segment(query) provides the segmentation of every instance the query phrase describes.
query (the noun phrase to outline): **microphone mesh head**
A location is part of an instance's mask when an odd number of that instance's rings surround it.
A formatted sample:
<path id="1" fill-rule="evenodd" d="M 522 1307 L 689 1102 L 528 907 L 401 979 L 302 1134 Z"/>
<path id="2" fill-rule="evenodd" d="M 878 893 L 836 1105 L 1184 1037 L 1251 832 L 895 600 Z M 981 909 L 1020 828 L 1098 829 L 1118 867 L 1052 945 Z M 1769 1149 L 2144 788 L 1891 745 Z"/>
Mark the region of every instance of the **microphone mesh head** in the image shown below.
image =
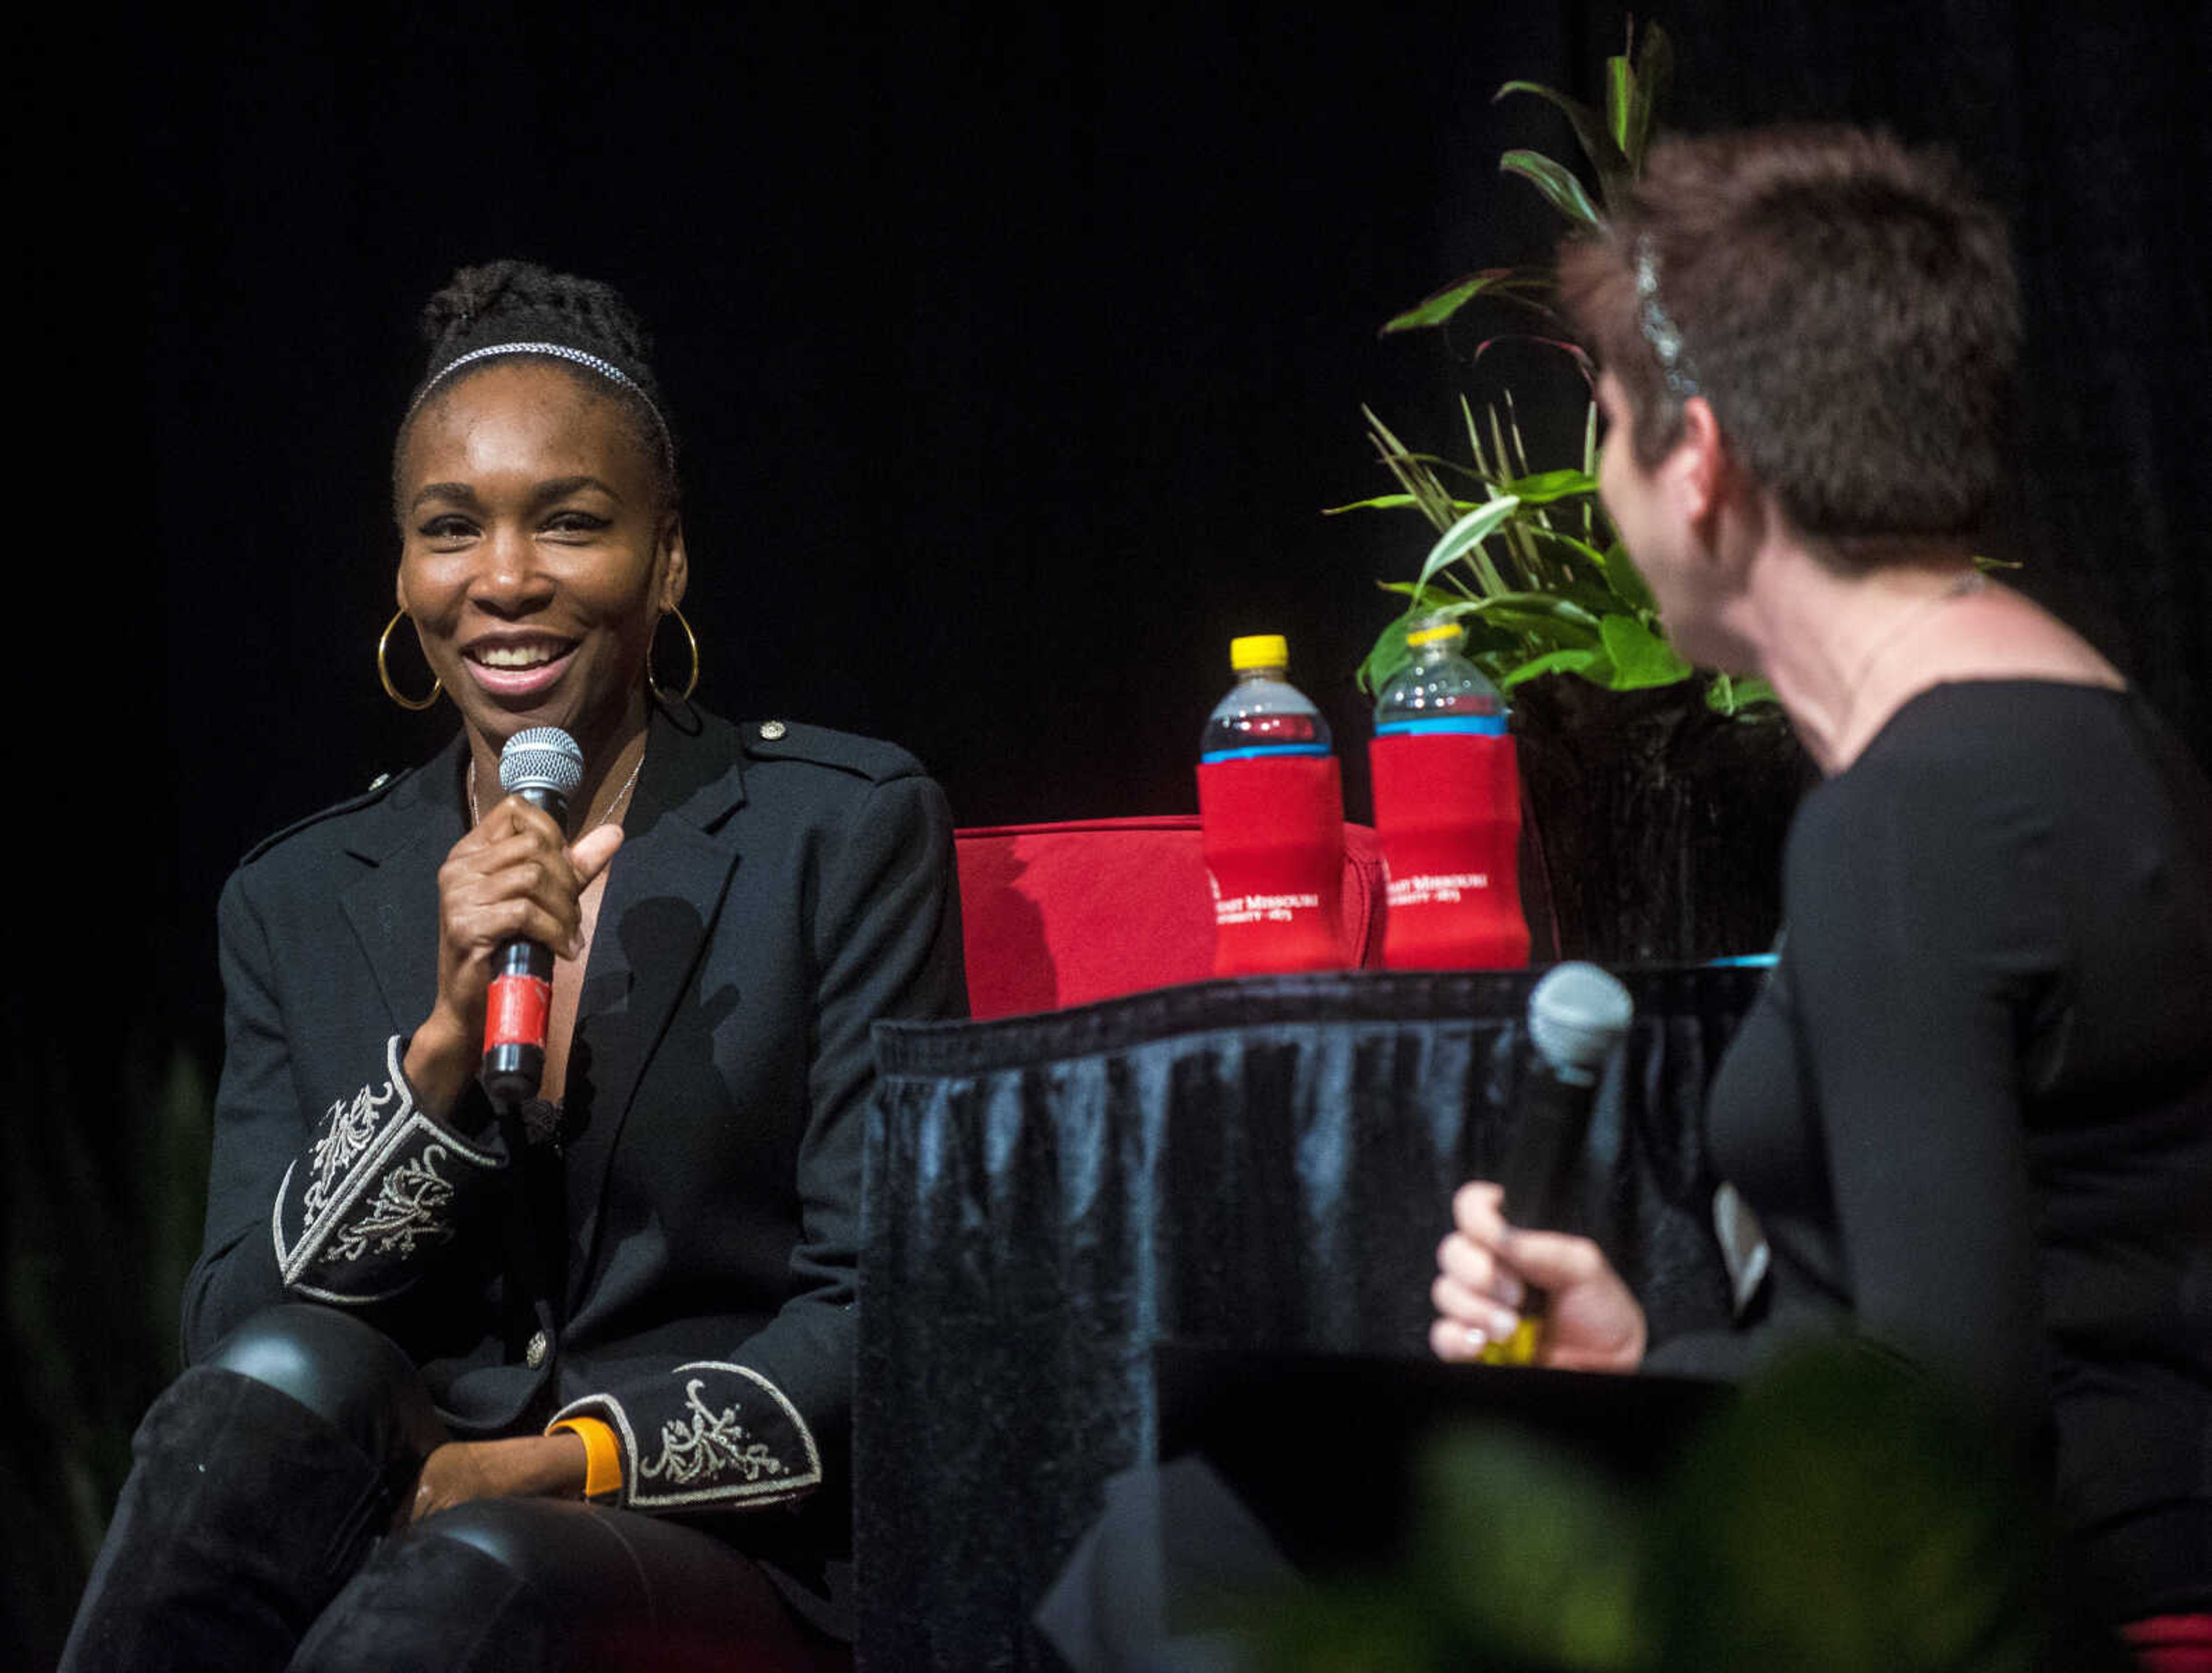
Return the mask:
<path id="1" fill-rule="evenodd" d="M 1594 1082 L 1607 1057 L 1626 1033 L 1632 1012 L 1632 1000 L 1623 984 L 1605 970 L 1588 963 L 1572 962 L 1556 966 L 1536 984 L 1529 998 L 1528 1021 L 1531 1040 L 1539 1053 L 1561 1079 L 1578 1084 Z"/>
<path id="2" fill-rule="evenodd" d="M 510 794 L 527 788 L 550 789 L 565 799 L 580 787 L 584 770 L 580 750 L 571 736 L 559 727 L 533 727 L 517 732 L 505 743 L 501 757 L 500 776 L 502 790 Z"/>

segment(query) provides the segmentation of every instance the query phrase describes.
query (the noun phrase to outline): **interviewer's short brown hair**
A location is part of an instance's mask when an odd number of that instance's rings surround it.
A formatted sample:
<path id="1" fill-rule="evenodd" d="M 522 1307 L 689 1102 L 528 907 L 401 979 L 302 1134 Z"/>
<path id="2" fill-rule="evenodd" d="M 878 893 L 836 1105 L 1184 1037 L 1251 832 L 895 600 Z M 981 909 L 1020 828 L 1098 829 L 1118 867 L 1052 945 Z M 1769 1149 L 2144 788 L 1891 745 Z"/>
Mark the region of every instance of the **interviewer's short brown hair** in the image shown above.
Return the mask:
<path id="1" fill-rule="evenodd" d="M 1659 301 L 1680 336 L 1677 368 L 1710 403 L 1735 454 L 1777 497 L 1792 523 L 1845 566 L 1875 562 L 1893 546 L 1972 538 L 2002 480 L 2002 439 L 2020 342 L 2020 304 L 2004 227 L 1943 154 L 1909 149 L 1886 135 L 1827 125 L 1663 141 L 1608 234 L 1571 240 L 1561 253 L 1561 289 L 1571 319 L 1622 386 L 1634 419 L 1631 443 L 1638 460 L 1652 466 L 1680 435 L 1682 392 L 1671 387 L 1649 336 L 1636 274 L 1639 249 L 1650 252 Z"/>

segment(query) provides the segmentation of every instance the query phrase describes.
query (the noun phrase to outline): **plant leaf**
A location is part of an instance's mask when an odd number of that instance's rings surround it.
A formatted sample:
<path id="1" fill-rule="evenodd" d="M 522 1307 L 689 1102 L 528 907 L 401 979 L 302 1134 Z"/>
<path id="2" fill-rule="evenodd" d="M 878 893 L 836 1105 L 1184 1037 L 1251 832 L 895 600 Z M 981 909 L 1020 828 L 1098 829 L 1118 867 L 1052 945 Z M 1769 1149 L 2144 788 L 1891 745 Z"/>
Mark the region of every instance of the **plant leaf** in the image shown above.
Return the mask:
<path id="1" fill-rule="evenodd" d="M 1601 652 L 1572 648 L 1553 651 L 1534 658 L 1507 672 L 1498 682 L 1502 689 L 1510 690 L 1541 675 L 1556 672 L 1577 673 L 1603 684 L 1611 668 Z"/>
<path id="2" fill-rule="evenodd" d="M 1583 648 L 1595 651 L 1602 648 L 1602 637 L 1597 630 L 1562 616 L 1506 609 L 1499 611 L 1480 610 L 1474 618 L 1520 637 L 1531 654 L 1562 648 Z M 1471 606 L 1455 608 L 1453 615 L 1474 613 L 1486 600 Z"/>
<path id="3" fill-rule="evenodd" d="M 1510 592 L 1491 595 L 1475 601 L 1473 609 L 1481 611 L 1502 611 L 1517 612 L 1545 620 L 1572 624 L 1586 629 L 1600 628 L 1603 618 L 1572 601 L 1546 592 Z"/>
<path id="4" fill-rule="evenodd" d="M 1610 581 L 1607 571 L 1605 554 L 1589 541 L 1556 528 L 1539 527 L 1533 531 L 1536 538 L 1549 545 L 1569 553 L 1595 571 L 1597 579 L 1610 589 Z"/>
<path id="5" fill-rule="evenodd" d="M 1622 599 L 1611 584 L 1589 544 L 1559 531 L 1532 527 L 1528 531 L 1564 573 L 1564 578 L 1546 589 L 1584 608 L 1595 617 L 1613 614 L 1642 614 L 1631 601 Z"/>
<path id="6" fill-rule="evenodd" d="M 1462 517 L 1443 533 L 1429 551 L 1419 577 L 1419 584 L 1425 587 L 1439 569 L 1463 557 L 1472 558 L 1484 541 L 1518 510 L 1521 501 L 1509 496 L 1495 499 Z"/>
<path id="7" fill-rule="evenodd" d="M 1658 106 L 1669 88 L 1674 67 L 1672 44 L 1659 24 L 1647 21 L 1642 48 L 1636 54 L 1632 94 L 1622 148 L 1632 173 L 1639 176 L 1655 126 Z"/>
<path id="8" fill-rule="evenodd" d="M 1605 63 L 1606 84 L 1605 100 L 1607 125 L 1617 155 L 1622 157 L 1625 171 L 1627 149 L 1632 139 L 1637 86 L 1635 71 L 1629 58 L 1625 54 L 1609 57 Z"/>
<path id="9" fill-rule="evenodd" d="M 1656 600 L 1621 543 L 1616 539 L 1608 545 L 1601 558 L 1607 581 L 1617 595 L 1638 613 L 1656 613 Z"/>
<path id="10" fill-rule="evenodd" d="M 1753 706 L 1773 704 L 1778 701 L 1770 683 L 1759 676 L 1732 676 L 1723 673 L 1717 674 L 1705 694 L 1708 706 L 1718 713 L 1731 716 L 1740 715 Z"/>
<path id="11" fill-rule="evenodd" d="M 1457 518 L 1457 501 L 1442 484 L 1431 465 L 1410 453 L 1370 408 L 1363 406 L 1362 412 L 1369 425 L 1371 440 L 1384 466 L 1433 526 L 1440 531 L 1449 527 Z"/>
<path id="12" fill-rule="evenodd" d="M 1594 386 L 1597 374 L 1595 364 L 1585 350 L 1572 341 L 1523 332 L 1504 332 L 1485 339 L 1477 345 L 1470 359 L 1471 364 L 1478 362 L 1492 349 L 1504 344 L 1528 343 L 1563 351 L 1575 362 L 1586 383 Z"/>
<path id="13" fill-rule="evenodd" d="M 1534 639 L 1546 648 L 1565 646 L 1598 649 L 1601 644 L 1597 615 L 1585 610 L 1528 609 L 1524 601 L 1533 597 L 1550 607 L 1561 602 L 1541 593 L 1486 597 L 1455 595 L 1409 583 L 1379 583 L 1385 590 L 1401 593 L 1416 600 L 1397 621 L 1407 624 L 1421 617 L 1440 617 L 1458 621 L 1473 633 L 1477 628 L 1496 630 L 1485 636 L 1502 645 Z"/>
<path id="14" fill-rule="evenodd" d="M 1358 687 L 1369 697 L 1376 696 L 1395 674 L 1412 660 L 1405 643 L 1407 624 L 1413 612 L 1395 619 L 1384 629 L 1357 670 L 1355 678 Z"/>
<path id="15" fill-rule="evenodd" d="M 1518 174 L 1530 180 L 1555 210 L 1579 226 L 1594 230 L 1602 229 L 1605 222 L 1577 178 L 1563 166 L 1537 153 L 1524 149 L 1507 151 L 1500 159 L 1500 172 Z"/>
<path id="16" fill-rule="evenodd" d="M 1493 96 L 1493 103 L 1513 93 L 1529 94 L 1548 101 L 1569 118 L 1584 154 L 1602 179 L 1609 174 L 1627 173 L 1627 161 L 1604 119 L 1587 105 L 1547 86 L 1516 79 L 1504 83 Z"/>
<path id="17" fill-rule="evenodd" d="M 1600 629 L 1605 648 L 1614 666 L 1612 689 L 1627 690 L 1668 685 L 1689 678 L 1694 670 L 1668 642 L 1632 616 L 1608 616 L 1601 620 Z"/>
<path id="18" fill-rule="evenodd" d="M 1382 680 L 1370 689 L 1376 690 L 1411 657 L 1404 643 L 1407 634 L 1416 624 L 1440 617 L 1459 622 L 1467 636 L 1467 653 L 1472 657 L 1504 657 L 1510 666 L 1528 655 L 1524 638 L 1508 627 L 1494 624 L 1479 612 L 1482 602 L 1461 593 L 1447 593 L 1433 587 L 1425 589 L 1409 582 L 1377 583 L 1383 590 L 1404 595 L 1411 600 L 1407 609 L 1386 626 L 1362 664 L 1357 677 L 1364 689 L 1370 676 L 1379 671 Z M 1597 636 L 1589 633 L 1589 642 L 1595 646 Z"/>
<path id="19" fill-rule="evenodd" d="M 1407 605 L 1407 615 L 1413 615 L 1418 611 L 1427 611 L 1428 615 L 1460 615 L 1460 605 L 1479 600 L 1462 586 L 1450 594 L 1439 587 L 1424 587 L 1417 582 L 1375 582 L 1386 593 L 1401 593 L 1413 601 Z"/>
<path id="20" fill-rule="evenodd" d="M 1503 484 L 1503 491 L 1521 500 L 1524 505 L 1541 505 L 1596 491 L 1596 480 L 1583 471 L 1574 469 L 1556 469 L 1513 479 Z"/>
<path id="21" fill-rule="evenodd" d="M 1392 318 L 1379 329 L 1378 336 L 1442 325 L 1475 297 L 1486 294 L 1540 307 L 1534 299 L 1549 293 L 1554 285 L 1551 274 L 1543 269 L 1524 268 L 1491 268 L 1463 277 Z"/>
<path id="22" fill-rule="evenodd" d="M 1321 515 L 1333 516 L 1362 509 L 1392 509 L 1419 507 L 1421 502 L 1408 492 L 1382 496 L 1322 508 Z"/>

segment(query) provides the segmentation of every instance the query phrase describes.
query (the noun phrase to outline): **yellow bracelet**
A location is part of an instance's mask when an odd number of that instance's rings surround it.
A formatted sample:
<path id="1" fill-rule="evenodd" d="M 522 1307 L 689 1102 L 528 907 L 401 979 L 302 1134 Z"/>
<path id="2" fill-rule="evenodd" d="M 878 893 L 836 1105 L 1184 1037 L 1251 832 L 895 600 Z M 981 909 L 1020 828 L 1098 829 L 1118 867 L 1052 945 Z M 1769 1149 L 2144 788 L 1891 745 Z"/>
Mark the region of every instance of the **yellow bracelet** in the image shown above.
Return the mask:
<path id="1" fill-rule="evenodd" d="M 623 1483 L 623 1461 L 618 1441 L 612 1428 L 600 1419 L 580 1415 L 555 1421 L 546 1429 L 548 1434 L 564 1429 L 581 1438 L 586 1448 L 586 1471 L 585 1498 L 594 1499 L 618 1494 Z"/>

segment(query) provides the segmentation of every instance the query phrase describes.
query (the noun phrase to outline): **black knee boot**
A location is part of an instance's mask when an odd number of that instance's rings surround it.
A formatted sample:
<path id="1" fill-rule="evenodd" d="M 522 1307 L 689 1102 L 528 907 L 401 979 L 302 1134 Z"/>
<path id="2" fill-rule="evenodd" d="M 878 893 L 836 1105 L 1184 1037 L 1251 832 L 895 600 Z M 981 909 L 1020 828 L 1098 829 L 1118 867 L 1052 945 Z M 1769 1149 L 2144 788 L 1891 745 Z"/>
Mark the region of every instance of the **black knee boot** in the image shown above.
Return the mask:
<path id="1" fill-rule="evenodd" d="M 258 1314 L 156 1400 L 134 1439 L 134 1461 L 61 1661 L 63 1673 L 156 1670 L 282 1670 L 309 1626 L 365 1558 L 428 1452 L 445 1434 L 408 1359 L 390 1340 L 348 1316 L 304 1305 Z"/>

